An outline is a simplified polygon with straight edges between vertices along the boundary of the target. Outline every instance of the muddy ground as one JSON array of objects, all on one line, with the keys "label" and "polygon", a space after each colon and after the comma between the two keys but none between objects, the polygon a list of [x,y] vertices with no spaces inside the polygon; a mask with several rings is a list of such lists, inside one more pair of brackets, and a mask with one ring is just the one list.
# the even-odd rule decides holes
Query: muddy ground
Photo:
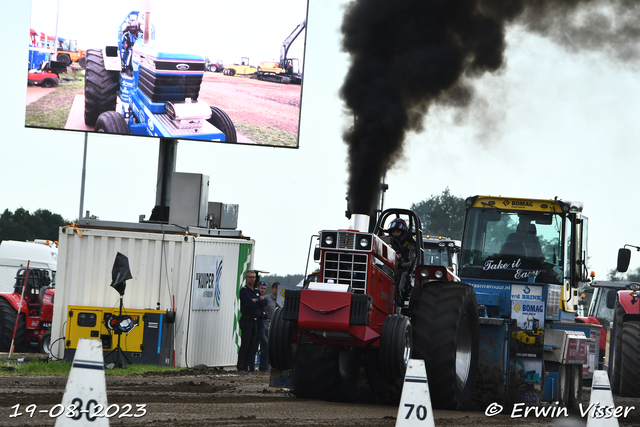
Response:
[{"label": "muddy ground", "polygon": [[301,85],[275,83],[258,80],[253,78],[234,76],[225,76],[221,73],[205,72],[201,87],[199,99],[222,109],[230,116],[234,123],[246,123],[257,126],[267,126],[283,130],[295,135],[298,131],[298,127],[301,93]]},{"label": "muddy ground", "polygon": [[[200,426],[395,426],[398,413],[398,405],[372,402],[370,397],[355,403],[341,403],[296,399],[288,389],[269,387],[269,373],[243,373],[219,369],[207,368],[138,376],[106,376],[108,402],[118,413],[110,419],[110,425]],[[19,376],[3,375],[0,371],[0,426],[51,426],[56,422],[47,413],[61,401],[68,377],[56,376]],[[484,410],[463,412],[434,410],[435,426],[555,426],[586,426],[586,419],[577,414],[566,417],[537,417],[533,416],[514,418],[506,408],[503,414],[491,417],[485,415]],[[616,405],[638,408],[630,411],[627,418],[620,418],[620,426],[640,426],[640,399],[619,398],[615,396]],[[133,406],[130,415],[142,414],[136,405],[145,405],[146,414],[139,417],[119,417],[125,410],[126,403]],[[583,387],[583,407],[588,407],[590,388]],[[33,418],[26,411],[26,406],[36,405]],[[23,414],[16,418],[16,411]]]}]

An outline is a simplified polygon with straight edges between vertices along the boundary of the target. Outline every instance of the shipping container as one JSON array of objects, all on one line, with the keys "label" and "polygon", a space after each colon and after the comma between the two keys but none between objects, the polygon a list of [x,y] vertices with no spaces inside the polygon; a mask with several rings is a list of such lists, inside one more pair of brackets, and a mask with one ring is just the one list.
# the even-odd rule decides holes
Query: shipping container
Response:
[{"label": "shipping container", "polygon": [[91,225],[60,228],[58,266],[52,335],[52,354],[60,358],[64,356],[65,344],[64,335],[69,306],[87,306],[119,308],[121,295],[112,286],[112,270],[117,253],[122,253],[128,258],[132,279],[128,280],[122,300],[124,315],[128,309],[175,311],[174,338],[175,366],[192,367],[200,364],[219,367],[235,367],[240,340],[237,320],[239,311],[239,290],[244,284],[244,274],[251,266],[254,255],[255,242],[238,231],[222,232],[210,229],[215,236],[189,232],[181,227],[157,224],[123,227],[115,223],[109,227],[98,225],[101,221],[93,221]]}]

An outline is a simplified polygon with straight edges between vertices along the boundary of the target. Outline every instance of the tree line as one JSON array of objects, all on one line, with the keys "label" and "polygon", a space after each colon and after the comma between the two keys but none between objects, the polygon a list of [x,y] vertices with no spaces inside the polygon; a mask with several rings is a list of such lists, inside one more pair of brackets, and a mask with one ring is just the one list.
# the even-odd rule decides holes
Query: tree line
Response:
[{"label": "tree line", "polygon": [[32,213],[22,208],[17,208],[14,213],[7,208],[0,216],[0,241],[5,240],[30,241],[38,239],[43,239],[57,241],[60,227],[71,223],[60,215],[45,209],[39,209]]},{"label": "tree line", "polygon": [[[464,197],[452,195],[448,187],[440,194],[431,196],[422,201],[412,204],[411,209],[421,218],[423,235],[442,236],[457,240],[462,240],[462,236],[466,206]],[[5,240],[32,241],[36,239],[58,240],[59,227],[69,224],[71,221],[65,219],[60,215],[45,209],[38,209],[32,213],[22,208],[17,208],[14,213],[7,208],[0,216],[0,241]],[[270,285],[277,281],[284,285],[295,285],[302,280],[304,274],[282,275],[266,275],[260,278]],[[607,274],[608,280],[619,281],[640,281],[640,267],[625,274],[622,274],[613,269]]]}]

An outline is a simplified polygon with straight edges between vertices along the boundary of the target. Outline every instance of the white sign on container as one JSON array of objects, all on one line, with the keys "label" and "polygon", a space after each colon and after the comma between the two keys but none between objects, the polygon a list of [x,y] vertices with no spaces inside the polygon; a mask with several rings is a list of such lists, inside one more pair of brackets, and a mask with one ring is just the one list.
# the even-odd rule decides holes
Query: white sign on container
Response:
[{"label": "white sign on container", "polygon": [[195,273],[193,283],[193,297],[192,306],[194,310],[219,310],[221,293],[220,286],[220,280],[222,276],[223,262],[224,257],[218,256],[196,256],[195,267]]}]

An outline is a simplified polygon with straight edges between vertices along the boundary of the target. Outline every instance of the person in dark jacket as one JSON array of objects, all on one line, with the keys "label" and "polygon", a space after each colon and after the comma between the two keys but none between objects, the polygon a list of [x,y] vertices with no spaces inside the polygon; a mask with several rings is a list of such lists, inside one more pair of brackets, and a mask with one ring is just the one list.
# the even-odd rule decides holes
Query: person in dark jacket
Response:
[{"label": "person in dark jacket", "polygon": [[396,304],[402,307],[407,299],[410,291],[410,278],[416,257],[415,241],[410,234],[406,222],[401,218],[396,218],[391,222],[387,231],[393,239],[392,246],[397,253],[396,264],[397,262],[397,268],[394,282],[396,287]]},{"label": "person in dark jacket", "polygon": [[251,361],[249,365],[249,371],[255,370],[254,369],[255,356],[259,347],[260,355],[259,368],[260,372],[269,372],[268,357],[268,341],[266,333],[265,323],[268,318],[268,316],[266,312],[268,304],[268,300],[264,294],[265,294],[267,287],[267,282],[261,281],[255,288],[257,292],[256,293],[257,297],[262,297],[265,304],[262,314],[258,319],[257,324],[257,337],[255,347],[252,352]]},{"label": "person in dark jacket", "polygon": [[254,285],[259,274],[254,270],[248,270],[245,276],[246,285],[240,289],[240,305],[241,317],[239,323],[241,334],[241,343],[238,355],[237,365],[236,366],[239,371],[246,371],[251,369],[249,368],[255,364],[251,361],[252,353],[252,349],[256,346],[257,332],[257,324],[258,318],[263,316],[263,308],[267,303],[264,298],[256,295]]}]

